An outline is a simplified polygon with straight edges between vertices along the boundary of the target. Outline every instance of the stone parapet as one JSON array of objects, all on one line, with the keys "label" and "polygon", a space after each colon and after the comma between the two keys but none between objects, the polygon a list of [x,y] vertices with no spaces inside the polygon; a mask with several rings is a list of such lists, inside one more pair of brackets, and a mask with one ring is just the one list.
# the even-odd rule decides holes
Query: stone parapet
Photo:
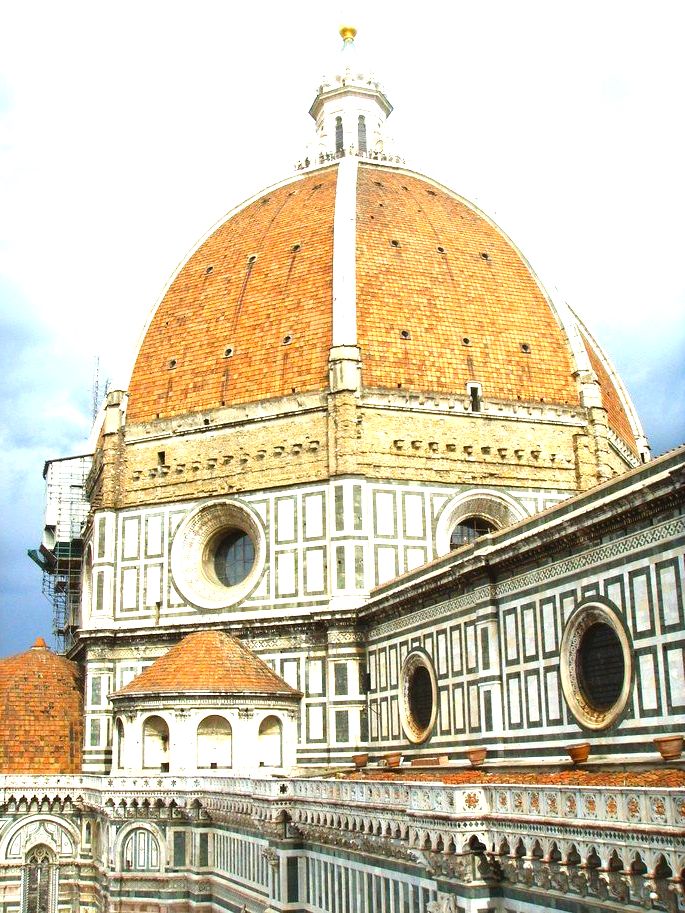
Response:
[{"label": "stone parapet", "polygon": [[[679,871],[685,844],[685,791],[675,788],[597,786],[544,786],[500,783],[451,785],[441,783],[198,777],[174,777],[155,774],[149,777],[75,776],[0,776],[0,805],[5,816],[39,813],[43,808],[62,815],[83,814],[127,827],[183,825],[214,830],[244,826],[268,839],[273,851],[269,864],[279,867],[282,853],[293,853],[292,839],[298,839],[299,853],[306,855],[328,846],[336,854],[347,849],[376,858],[382,872],[384,857],[402,860],[439,886],[435,910],[451,910],[450,899],[479,886],[507,891],[517,886],[530,891],[535,902],[559,894],[578,894],[599,900],[613,899],[640,906],[650,895],[668,909],[675,910],[682,893]],[[117,869],[117,860],[110,859],[108,865]]]}]

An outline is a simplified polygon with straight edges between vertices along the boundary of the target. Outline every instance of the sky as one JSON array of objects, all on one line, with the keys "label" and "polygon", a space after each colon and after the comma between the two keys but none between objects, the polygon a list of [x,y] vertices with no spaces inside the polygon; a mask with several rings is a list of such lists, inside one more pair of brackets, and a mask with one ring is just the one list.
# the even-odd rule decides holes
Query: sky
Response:
[{"label": "sky", "polygon": [[409,167],[429,175],[476,203],[514,239],[549,289],[577,310],[607,351],[633,397],[656,455],[685,441],[685,272],[682,268],[685,154],[682,123],[685,89],[682,43],[685,7],[681,0],[520,0],[516,2],[322,3],[126,0],[111,2],[0,0],[0,351],[5,367],[0,408],[0,511],[0,656],[23,651],[41,634],[51,644],[51,606],[41,592],[41,573],[25,553],[41,541],[44,460],[84,452],[92,421],[94,377],[99,364],[99,386],[125,387],[145,320],[173,269],[211,225],[239,202],[291,173],[313,135],[308,110],[324,73],[336,73],[342,23],[358,27],[357,50],[379,79],[395,109],[387,125]]}]

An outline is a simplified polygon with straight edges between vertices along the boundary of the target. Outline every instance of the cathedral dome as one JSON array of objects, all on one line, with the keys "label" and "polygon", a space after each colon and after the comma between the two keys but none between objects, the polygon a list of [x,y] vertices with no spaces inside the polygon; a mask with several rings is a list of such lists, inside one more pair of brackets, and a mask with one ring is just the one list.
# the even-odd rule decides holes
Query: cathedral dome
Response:
[{"label": "cathedral dome", "polygon": [[42,638],[38,638],[32,648],[23,653],[0,660],[0,773],[72,773],[80,770],[83,726],[82,697],[78,668],[75,664],[49,651]]},{"label": "cathedral dome", "polygon": [[336,385],[335,361],[355,361],[355,390],[465,398],[473,393],[492,404],[561,407],[568,411],[592,405],[606,408],[608,426],[632,460],[647,446],[631,401],[603,353],[566,305],[555,305],[516,246],[484,213],[449,189],[404,167],[400,157],[391,153],[384,127],[392,107],[377,82],[360,72],[354,53],[354,30],[345,30],[342,74],[320,86],[310,112],[316,123],[317,141],[296,175],[240,205],[204,238],[176,272],[147,326],[131,378],[127,411],[128,425],[169,420],[297,395],[326,393]]},{"label": "cathedral dome", "polygon": [[[196,248],[176,274],[153,315],[138,354],[129,389],[128,423],[140,423],[302,393],[328,391],[329,350],[337,344],[359,346],[362,388],[464,396],[469,382],[477,382],[489,400],[580,406],[579,362],[589,358],[602,389],[611,427],[635,453],[636,433],[629,403],[600,350],[569,312],[563,321],[523,256],[505,234],[472,204],[429,179],[405,169],[372,162],[345,162],[302,173],[239,207]],[[354,164],[354,182],[343,178],[342,165]],[[346,284],[352,286],[353,306],[344,300]]]}]

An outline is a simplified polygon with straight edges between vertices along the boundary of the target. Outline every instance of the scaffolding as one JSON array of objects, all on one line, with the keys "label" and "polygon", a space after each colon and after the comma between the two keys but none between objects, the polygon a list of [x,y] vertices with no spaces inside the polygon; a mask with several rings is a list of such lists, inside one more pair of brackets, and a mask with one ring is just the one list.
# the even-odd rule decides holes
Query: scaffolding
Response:
[{"label": "scaffolding", "polygon": [[43,473],[46,483],[45,523],[41,545],[38,549],[29,549],[28,554],[43,571],[42,592],[53,605],[53,630],[60,652],[66,652],[73,643],[75,631],[79,623],[80,588],[83,553],[83,528],[88,516],[89,504],[85,494],[85,482],[92,463],[91,454],[47,461]]}]

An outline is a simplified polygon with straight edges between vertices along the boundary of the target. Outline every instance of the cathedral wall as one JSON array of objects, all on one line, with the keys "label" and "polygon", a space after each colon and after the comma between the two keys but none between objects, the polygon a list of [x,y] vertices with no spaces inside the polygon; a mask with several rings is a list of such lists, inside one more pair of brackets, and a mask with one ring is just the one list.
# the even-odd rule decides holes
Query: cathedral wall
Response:
[{"label": "cathedral wall", "polygon": [[584,409],[538,403],[513,403],[479,400],[476,411],[469,397],[364,392],[360,400],[350,393],[331,395],[327,408],[324,395],[312,395],[227,410],[216,410],[175,420],[125,427],[125,446],[116,447],[109,437],[96,462],[101,470],[94,507],[134,506],[267,489],[316,481],[335,475],[362,474],[369,478],[467,484],[494,483],[507,486],[545,488],[571,492],[582,490],[635,464],[635,458],[607,426],[604,410],[594,410],[602,421],[593,432]]},{"label": "cathedral wall", "polygon": [[372,477],[433,481],[437,478],[443,483],[546,488],[572,493],[597,482],[596,468],[578,460],[578,438],[584,439],[587,433],[584,418],[576,411],[540,405],[483,404],[481,412],[464,411],[462,400],[437,400],[433,409],[422,407],[417,396],[407,396],[405,408],[370,406],[359,409],[359,439],[353,452],[358,471]]},{"label": "cathedral wall", "polygon": [[[685,656],[683,590],[685,522],[680,517],[650,525],[644,523],[567,557],[516,572],[498,564],[495,554],[488,559],[493,571],[472,582],[465,593],[434,601],[422,597],[422,608],[369,629],[370,694],[369,699],[370,746],[377,751],[401,750],[408,755],[446,753],[462,755],[469,747],[484,746],[489,756],[512,760],[564,757],[567,743],[587,739],[591,744],[591,757],[654,757],[653,736],[665,732],[680,732],[685,724]],[[411,744],[406,732],[407,706],[403,688],[403,666],[409,653],[427,654],[435,679],[436,719],[430,738]],[[587,686],[575,677],[577,668],[592,664],[590,649],[583,638],[593,624],[621,643],[623,670],[616,682],[611,709],[597,709],[605,702],[604,683],[613,676],[607,643],[598,655],[597,696],[587,700]],[[545,535],[539,533],[540,552],[544,554]]]},{"label": "cathedral wall", "polygon": [[[84,588],[83,631],[152,627],[223,620],[240,621],[249,616],[252,621],[303,614],[335,599],[334,607],[352,604],[377,585],[429,561],[443,550],[436,539],[442,516],[449,511],[452,499],[473,495],[483,500],[507,497],[514,511],[512,521],[537,512],[562,501],[564,494],[552,489],[482,487],[475,492],[467,487],[373,481],[360,478],[342,478],[329,483],[231,496],[225,501],[236,508],[236,516],[255,517],[265,544],[252,589],[236,601],[232,588],[226,588],[218,605],[211,608],[196,600],[191,572],[184,567],[184,593],[179,590],[180,567],[175,566],[173,547],[177,532],[186,519],[200,515],[206,506],[224,501],[218,498],[94,513],[91,538],[84,547],[92,552],[92,583]],[[188,533],[188,540],[203,538],[201,523]]]},{"label": "cathedral wall", "polygon": [[[305,693],[299,732],[299,759],[319,762],[351,753],[366,737],[365,694],[360,690],[359,639],[336,646],[315,632],[318,613],[343,618],[375,586],[423,564],[449,549],[449,531],[457,513],[473,502],[479,511],[487,499],[511,505],[504,520],[519,519],[560,501],[560,493],[553,490],[472,488],[370,481],[353,476],[326,483],[248,493],[228,498],[229,508],[254,519],[254,537],[261,542],[253,581],[245,594],[219,590],[217,603],[203,602],[203,527],[193,525],[207,507],[225,502],[220,498],[159,504],[114,511],[96,511],[92,520],[83,596],[81,641],[88,644],[86,695],[85,764],[87,770],[107,770],[111,762],[112,712],[107,694],[126,685],[183,634],[207,624],[227,626],[240,636],[252,631],[252,648],[275,668],[289,684]],[[334,654],[337,649],[350,649],[345,672]],[[173,641],[159,638],[166,631]],[[196,585],[200,604],[194,604]]]},{"label": "cathedral wall", "polygon": [[488,909],[526,913],[554,909],[575,913],[651,907],[674,911],[682,897],[678,868],[683,849],[681,790],[665,788],[655,792],[611,785],[468,783],[457,786],[440,782],[196,777],[73,776],[0,777],[0,910],[9,913],[63,913],[114,910],[136,913],[174,913],[227,910],[359,913],[450,913]]},{"label": "cathedral wall", "polygon": [[25,797],[16,802],[9,789],[0,804],[0,912],[7,913],[69,913],[76,909],[90,913],[101,910],[100,880],[97,865],[100,843],[101,826],[95,815],[81,813],[69,799],[52,803],[37,799],[35,793],[29,802]]},{"label": "cathedral wall", "polygon": [[[325,409],[321,409],[321,397],[317,396],[295,412],[271,416],[258,406],[245,410],[242,418],[233,417],[230,424],[222,424],[226,417],[219,413],[208,413],[165,425],[127,428],[126,474],[120,495],[121,506],[141,505],[263,489],[324,479],[328,476],[328,430]],[[144,440],[147,433],[153,439]]]}]

